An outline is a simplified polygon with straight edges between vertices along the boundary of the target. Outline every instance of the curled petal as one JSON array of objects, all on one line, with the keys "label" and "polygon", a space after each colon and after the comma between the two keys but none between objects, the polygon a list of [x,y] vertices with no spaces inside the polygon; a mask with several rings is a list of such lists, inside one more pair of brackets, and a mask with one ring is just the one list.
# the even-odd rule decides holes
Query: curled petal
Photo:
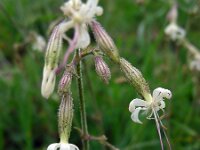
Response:
[{"label": "curled petal", "polygon": [[132,100],[129,105],[129,110],[130,112],[134,112],[137,106],[138,107],[146,107],[147,106],[147,102],[143,100],[137,98],[133,100]]},{"label": "curled petal", "polygon": [[131,116],[131,118],[134,122],[142,124],[142,123],[139,119],[139,113],[142,109],[143,108],[139,107],[135,109],[135,112],[134,110]]},{"label": "curled petal", "polygon": [[164,109],[165,107],[166,106],[164,101],[160,101],[160,109]]},{"label": "curled petal", "polygon": [[96,8],[96,14],[97,16],[101,16],[103,13],[103,8],[99,6]]},{"label": "curled petal", "polygon": [[56,150],[60,147],[60,143],[54,143],[50,145],[49,145],[47,149],[48,150]]},{"label": "curled petal", "polygon": [[158,87],[160,88],[156,88],[153,92],[153,97],[154,101],[158,102],[159,101],[163,100],[165,98],[170,99],[172,96],[172,94],[170,90],[162,88]]},{"label": "curled petal", "polygon": [[48,99],[52,92],[53,92],[55,85],[56,78],[55,71],[48,66],[45,66],[43,70],[43,78],[41,88],[41,92],[42,96]]},{"label": "curled petal", "polygon": [[90,19],[93,18],[96,13],[96,9],[98,2],[98,0],[88,0],[85,6],[85,8],[83,7],[84,8],[80,11],[84,13],[83,14],[87,15],[86,16],[85,15],[86,19]]}]

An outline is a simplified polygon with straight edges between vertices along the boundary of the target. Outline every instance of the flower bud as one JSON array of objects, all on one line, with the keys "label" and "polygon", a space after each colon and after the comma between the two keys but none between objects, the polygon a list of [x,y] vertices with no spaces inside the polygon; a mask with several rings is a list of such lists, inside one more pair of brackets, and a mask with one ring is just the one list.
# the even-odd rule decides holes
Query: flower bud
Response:
[{"label": "flower bud", "polygon": [[103,81],[107,84],[108,84],[111,77],[111,75],[110,70],[108,66],[105,62],[101,56],[95,56],[95,66],[97,74],[98,74]]},{"label": "flower bud", "polygon": [[68,91],[71,85],[72,77],[72,73],[71,68],[67,68],[64,73],[59,83],[58,89],[58,93],[61,94],[62,94]]},{"label": "flower bud", "polygon": [[178,7],[176,3],[172,6],[172,7],[170,11],[168,12],[167,16],[167,20],[170,22],[176,22],[177,20],[178,14],[177,7]]},{"label": "flower bud", "polygon": [[130,83],[136,88],[137,92],[141,94],[145,99],[149,99],[150,93],[149,87],[147,83],[143,77],[140,71],[129,63],[129,62],[122,58],[120,60],[120,67],[125,76]]},{"label": "flower bud", "polygon": [[92,21],[91,26],[91,28],[94,34],[96,41],[98,44],[100,48],[106,55],[110,57],[110,59],[117,63],[119,63],[119,59],[120,59],[119,57],[118,50],[112,39],[103,28],[100,23],[96,22],[97,21]]},{"label": "flower bud", "polygon": [[69,92],[62,94],[62,99],[60,105],[58,115],[58,124],[60,140],[61,144],[62,142],[64,143],[68,142],[68,140],[70,136],[71,129],[73,117],[73,98],[71,97],[71,93]]},{"label": "flower bud", "polygon": [[45,59],[45,63],[43,71],[43,77],[41,91],[43,97],[47,98],[50,96],[54,89],[55,85],[56,76],[55,71],[58,66],[58,64],[60,52],[62,48],[62,35],[60,32],[60,26],[62,23],[58,25],[57,25],[52,32],[51,36],[50,37],[47,47]]}]

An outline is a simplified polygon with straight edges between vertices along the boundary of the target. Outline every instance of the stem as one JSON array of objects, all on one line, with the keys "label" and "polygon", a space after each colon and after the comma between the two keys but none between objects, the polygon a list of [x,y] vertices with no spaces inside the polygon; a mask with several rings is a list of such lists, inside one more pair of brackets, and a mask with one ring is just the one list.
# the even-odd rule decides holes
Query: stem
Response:
[{"label": "stem", "polygon": [[162,136],[160,131],[160,127],[156,113],[154,109],[153,110],[152,108],[155,119],[157,129],[159,136],[161,147],[162,150],[164,150],[164,146],[162,140]]},{"label": "stem", "polygon": [[159,114],[156,114],[160,124],[162,126],[162,130],[166,139],[167,143],[169,147],[169,150],[172,150],[171,144],[169,139],[165,130],[165,128],[163,128],[164,126],[161,120],[158,115]]},{"label": "stem", "polygon": [[[81,123],[81,127],[83,131],[83,136],[88,135],[88,131],[87,122],[86,113],[85,106],[84,95],[83,90],[84,92],[83,85],[82,77],[81,66],[81,59],[77,64],[77,71],[78,79],[77,77],[78,87],[79,92],[80,108]],[[89,150],[89,141],[82,139],[83,146],[83,150]],[[76,52],[78,53],[76,54],[79,58],[80,56],[80,50],[79,48]]]}]

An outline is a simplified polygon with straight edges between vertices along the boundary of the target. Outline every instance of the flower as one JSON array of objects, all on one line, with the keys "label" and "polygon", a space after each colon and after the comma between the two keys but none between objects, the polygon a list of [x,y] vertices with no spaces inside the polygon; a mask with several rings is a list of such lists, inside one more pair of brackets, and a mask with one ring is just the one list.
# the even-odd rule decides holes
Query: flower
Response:
[{"label": "flower", "polygon": [[54,144],[50,144],[47,149],[48,150],[58,150],[56,149],[63,150],[79,150],[79,149],[76,145],[68,143],[52,143]]},{"label": "flower", "polygon": [[[56,78],[56,73],[59,73],[62,68],[64,68],[71,53],[76,49],[81,48],[83,49],[87,47],[90,43],[90,37],[88,32],[87,25],[88,24],[94,20],[95,16],[99,16],[103,14],[103,9],[96,4],[98,4],[98,0],[89,0],[85,3],[83,3],[79,0],[68,0],[62,7],[61,5],[61,9],[67,18],[67,19],[62,21],[62,22],[55,26],[48,42],[45,59],[45,63],[43,71],[43,77],[41,89],[41,94],[42,92],[43,97],[47,98],[51,95],[54,90]],[[59,66],[59,58],[61,53],[62,47],[62,42],[64,38],[69,44],[64,56],[63,61]],[[72,39],[68,37],[68,36],[64,34],[71,28],[74,28],[74,34]]]},{"label": "flower", "polygon": [[103,14],[103,10],[102,7],[98,6],[98,0],[88,0],[87,3],[83,3],[79,0],[68,0],[62,7],[61,5],[61,9],[64,15],[70,19],[68,22],[72,22],[72,23],[69,27],[71,28],[77,26],[79,27],[79,36],[76,43],[76,48],[86,48],[90,43],[90,38],[89,34],[87,30],[87,24],[88,24],[96,17],[94,16],[99,16]]},{"label": "flower", "polygon": [[152,98],[147,100],[147,101],[140,99],[137,98],[131,101],[129,105],[129,111],[132,113],[131,118],[134,122],[142,124],[142,123],[139,119],[139,114],[141,110],[145,111],[146,113],[150,112],[150,114],[147,118],[147,119],[151,119],[151,117],[154,113],[155,111],[156,115],[159,110],[160,110],[164,111],[165,105],[164,98],[169,99],[172,97],[172,94],[170,90],[162,88],[158,87],[160,88],[156,88],[153,92],[153,94]]},{"label": "flower", "polygon": [[172,41],[181,40],[185,37],[186,33],[184,29],[178,26],[175,22],[171,22],[165,29],[165,33],[168,37],[169,35],[169,37]]}]

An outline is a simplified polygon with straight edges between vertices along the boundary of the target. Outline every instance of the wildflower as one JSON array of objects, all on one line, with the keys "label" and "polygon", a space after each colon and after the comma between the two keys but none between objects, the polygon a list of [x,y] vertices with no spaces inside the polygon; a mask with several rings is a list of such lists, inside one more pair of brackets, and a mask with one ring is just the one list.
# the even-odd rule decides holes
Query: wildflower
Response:
[{"label": "wildflower", "polygon": [[106,64],[101,56],[95,56],[95,66],[97,74],[98,74],[103,81],[107,84],[109,83],[109,78],[110,80],[111,76],[110,70],[107,64]]},{"label": "wildflower", "polygon": [[[97,6],[98,2],[98,0],[88,0],[87,3],[83,3],[79,0],[68,0],[62,7],[61,5],[61,9],[66,17],[69,19],[65,20],[60,23],[53,29],[52,33],[48,42],[45,59],[45,63],[43,71],[43,77],[41,91],[42,95],[46,98],[48,98],[54,90],[56,78],[56,73],[60,72],[61,69],[66,65],[68,58],[72,52],[76,49],[81,48],[86,48],[90,43],[90,37],[87,28],[87,24],[89,24],[95,17],[96,16],[102,15],[103,11],[102,7]],[[69,45],[64,56],[63,61],[59,67],[58,66],[60,54],[62,47],[62,42],[64,38],[68,41]],[[65,32],[72,28],[74,28],[74,35],[72,39],[71,39],[65,35]]]},{"label": "wildflower", "polygon": [[149,99],[147,99],[147,101],[140,99],[137,98],[131,101],[129,105],[129,110],[132,114],[131,117],[134,122],[138,123],[142,123],[139,119],[139,114],[141,110],[145,111],[146,113],[150,112],[150,115],[146,118],[150,120],[155,111],[156,115],[159,110],[160,110],[164,111],[165,105],[164,98],[169,99],[172,97],[172,94],[170,90],[162,88],[156,88],[153,92],[153,97]]},{"label": "wildflower", "polygon": [[86,48],[90,43],[90,38],[87,27],[87,24],[91,24],[89,23],[96,17],[94,16],[99,16],[103,14],[103,10],[102,7],[98,6],[98,0],[89,0],[85,3],[83,3],[79,0],[68,0],[62,7],[61,5],[61,9],[64,15],[69,18],[69,21],[67,21],[69,24],[66,31],[66,29],[65,28],[65,33],[68,29],[73,28],[75,29],[74,34],[75,35],[73,39],[74,40],[72,40],[67,37],[67,39],[70,45],[68,49],[65,54],[65,56],[63,60],[63,64],[65,64],[66,63],[69,56],[73,51],[74,49],[79,48]]},{"label": "wildflower", "polygon": [[165,34],[173,41],[179,40],[179,41],[183,39],[184,39],[184,38],[186,34],[185,30],[177,25],[175,22],[171,22],[165,29]]}]

